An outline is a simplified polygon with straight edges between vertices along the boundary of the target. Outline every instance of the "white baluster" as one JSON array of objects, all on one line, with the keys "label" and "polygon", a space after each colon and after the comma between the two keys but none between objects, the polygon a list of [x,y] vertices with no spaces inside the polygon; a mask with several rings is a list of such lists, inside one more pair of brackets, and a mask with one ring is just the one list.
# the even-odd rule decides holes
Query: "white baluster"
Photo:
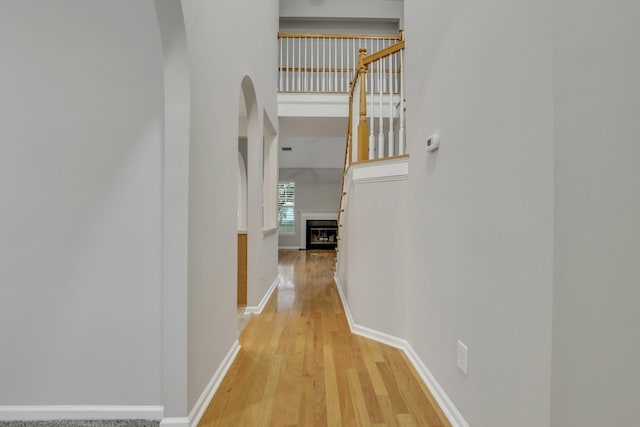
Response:
[{"label": "white baluster", "polygon": [[[380,86],[381,82],[380,75],[382,71],[381,68],[380,61],[376,61],[376,65],[377,77],[378,86],[377,91],[380,92]],[[380,51],[380,39],[376,39],[376,52]],[[383,157],[383,153],[380,153],[382,157]]]},{"label": "white baluster", "polygon": [[333,65],[334,72],[333,75],[333,90],[334,92],[338,92],[338,38],[336,37],[333,42],[333,46],[334,50],[333,55],[336,61]]},{"label": "white baluster", "polygon": [[343,68],[344,62],[343,64],[344,44],[344,39],[340,39],[340,91],[344,93],[344,72]]},{"label": "white baluster", "polygon": [[404,99],[404,74],[403,51],[405,50],[400,50],[400,103],[399,144],[399,154],[401,155],[405,154],[406,150],[405,132],[404,113],[404,108],[405,104]]},{"label": "white baluster", "polygon": [[304,87],[303,91],[307,92],[308,90],[308,78],[307,59],[307,54],[308,56],[307,47],[307,42],[308,40],[305,36],[304,41]]},{"label": "white baluster", "polygon": [[[375,80],[374,78],[375,74],[375,70],[373,66],[376,65],[372,63],[369,65],[369,69],[367,75],[369,75],[369,79],[370,87],[371,87],[374,92],[375,90]],[[367,52],[368,54],[372,54],[374,52],[373,39],[369,39],[368,42],[369,46]],[[373,111],[371,113],[373,116]]]},{"label": "white baluster", "polygon": [[383,69],[381,69],[381,65],[382,60],[378,60],[378,67],[379,71],[378,75],[379,83],[379,123],[378,144],[379,158],[385,157],[384,146],[383,116]]},{"label": "white baluster", "polygon": [[351,43],[348,44],[347,53],[347,67],[348,71],[347,84],[347,90],[349,90],[349,83],[352,79],[352,75],[353,73],[351,70],[351,65],[353,62],[352,56],[354,45],[355,47],[355,39],[351,39]]},{"label": "white baluster", "polygon": [[297,73],[296,72],[296,39],[295,36],[292,40],[292,66],[291,70],[292,74],[292,91],[295,92],[296,90]]},{"label": "white baluster", "polygon": [[394,93],[398,93],[399,91],[398,70],[399,54],[397,53],[395,54],[394,55]]},{"label": "white baluster", "polygon": [[309,91],[313,91],[313,40],[312,38],[308,38],[309,46],[308,60],[309,64],[307,71]]},{"label": "white baluster", "polygon": [[332,77],[333,73],[333,65],[332,67],[333,59],[333,39],[329,38],[327,42],[328,46],[327,55],[327,91],[330,92],[333,90],[333,81]]},{"label": "white baluster", "polygon": [[282,91],[283,87],[283,53],[282,49],[283,41],[281,37],[278,41],[279,45],[279,51],[280,55],[279,62],[279,70],[278,91]]},{"label": "white baluster", "polygon": [[285,91],[289,92],[289,82],[290,78],[289,67],[289,39],[287,36],[286,41],[286,64],[285,85]]},{"label": "white baluster", "polygon": [[374,128],[375,124],[373,105],[374,107],[373,100],[374,89],[373,78],[373,68],[371,63],[368,71],[366,75],[370,75],[369,98],[370,102],[369,111],[369,131],[370,129],[369,138],[369,159],[373,159],[377,158],[377,152],[375,144]]},{"label": "white baluster", "polygon": [[356,47],[356,40],[354,37],[353,42],[352,50],[351,54],[352,62],[352,68],[351,66],[352,71],[350,73],[350,80],[353,79],[355,73],[356,63],[356,57],[355,53],[357,52]]},{"label": "white baluster", "polygon": [[321,75],[319,71],[320,69],[320,38],[316,38],[316,53],[317,57],[316,64],[316,91],[320,91],[320,77]]},{"label": "white baluster", "polygon": [[297,89],[299,92],[302,91],[302,69],[301,65],[303,61],[302,58],[302,37],[298,42],[298,56],[297,71],[298,69],[297,78]]},{"label": "white baluster", "polygon": [[322,91],[325,92],[326,73],[325,71],[326,53],[325,55],[326,42],[326,38],[323,38],[322,41],[323,48],[322,49],[323,54],[322,65]]},{"label": "white baluster", "polygon": [[388,143],[388,157],[394,156],[395,147],[394,146],[394,138],[393,115],[393,100],[392,79],[393,68],[392,65],[392,56],[388,56],[389,70],[389,85],[388,89],[389,105],[389,120]]},{"label": "white baluster", "polygon": [[332,41],[330,37],[328,40],[327,38],[327,91],[331,93],[332,87],[331,71],[332,53]]}]

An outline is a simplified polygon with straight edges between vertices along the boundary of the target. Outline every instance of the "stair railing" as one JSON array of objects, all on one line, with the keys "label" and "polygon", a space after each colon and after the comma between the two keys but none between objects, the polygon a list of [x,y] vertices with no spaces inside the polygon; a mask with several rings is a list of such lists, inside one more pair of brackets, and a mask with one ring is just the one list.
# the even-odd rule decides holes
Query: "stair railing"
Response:
[{"label": "stair railing", "polygon": [[339,234],[338,239],[340,245],[342,221],[347,202],[346,177],[351,164],[361,163],[406,156],[404,78],[404,33],[401,31],[397,42],[369,55],[364,47],[360,48],[354,76],[349,85],[349,114],[341,191],[338,216]]}]

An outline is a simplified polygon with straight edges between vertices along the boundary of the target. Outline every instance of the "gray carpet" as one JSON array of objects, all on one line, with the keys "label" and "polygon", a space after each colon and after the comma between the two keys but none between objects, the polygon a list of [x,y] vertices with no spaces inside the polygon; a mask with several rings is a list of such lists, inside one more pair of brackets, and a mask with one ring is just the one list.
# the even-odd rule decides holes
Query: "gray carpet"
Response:
[{"label": "gray carpet", "polygon": [[159,421],[139,420],[58,420],[56,421],[0,421],[0,427],[83,427],[159,427]]}]

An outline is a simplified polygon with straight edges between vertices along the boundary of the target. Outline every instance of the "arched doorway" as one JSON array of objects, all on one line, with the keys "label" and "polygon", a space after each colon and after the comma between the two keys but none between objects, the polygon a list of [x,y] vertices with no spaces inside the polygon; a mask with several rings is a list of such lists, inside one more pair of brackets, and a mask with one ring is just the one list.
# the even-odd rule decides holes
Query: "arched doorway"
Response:
[{"label": "arched doorway", "polygon": [[247,128],[248,116],[244,93],[242,89],[239,96],[238,121],[238,131],[237,176],[237,231],[238,253],[237,300],[237,306],[240,319],[247,304],[248,254],[248,228],[247,224],[248,190],[247,159],[248,161],[248,141]]},{"label": "arched doorway", "polygon": [[249,77],[244,77],[241,84],[238,107],[238,153],[237,158],[238,200],[237,209],[238,239],[238,251],[237,264],[238,270],[237,292],[238,332],[240,333],[249,321],[250,314],[246,312],[247,303],[252,285],[256,279],[256,263],[259,258],[259,254],[255,253],[255,243],[259,236],[260,226],[256,220],[254,201],[255,190],[252,186],[259,171],[254,163],[257,159],[255,148],[260,141],[261,137],[256,97],[254,87]]}]

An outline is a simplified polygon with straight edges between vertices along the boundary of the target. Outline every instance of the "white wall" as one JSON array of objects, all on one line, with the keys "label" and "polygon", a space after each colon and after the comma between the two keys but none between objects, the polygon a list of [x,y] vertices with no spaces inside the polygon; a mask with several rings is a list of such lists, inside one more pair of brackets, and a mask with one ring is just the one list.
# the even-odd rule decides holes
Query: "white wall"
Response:
[{"label": "white wall", "polygon": [[[248,122],[249,226],[249,305],[260,299],[277,274],[275,259],[277,244],[275,234],[263,240],[261,236],[261,209],[255,209],[254,202],[260,200],[261,180],[263,108],[274,123],[277,113],[275,97],[278,6],[276,1],[249,2],[243,1],[218,3],[202,0],[191,0],[183,4],[192,74],[191,132],[189,198],[189,332],[188,407],[193,406],[236,338],[236,203],[237,191],[235,183],[238,134],[238,103],[243,77],[250,76],[257,97],[255,108],[257,120]],[[260,254],[272,254],[267,265],[263,265]]]},{"label": "white wall", "polygon": [[298,18],[311,18],[316,19],[321,18],[325,19],[332,18],[343,20],[347,19],[367,19],[398,20],[402,25],[404,6],[403,1],[399,0],[325,0],[321,1],[315,0],[280,0],[280,17],[285,19]]},{"label": "white wall", "polygon": [[30,2],[5,0],[0,3],[0,50],[3,56],[0,72],[0,189],[3,199],[0,211],[0,333],[0,402],[5,405],[84,404],[162,405],[161,362],[162,153],[163,105],[162,51],[153,1],[82,1]]},{"label": "white wall", "polygon": [[296,231],[294,235],[289,235],[281,234],[279,237],[279,247],[299,247],[301,242],[301,231],[303,226],[300,213],[323,212],[332,212],[337,214],[339,200],[341,189],[342,169],[334,168],[281,168],[279,172],[279,181],[294,181],[296,184],[295,216],[296,226]]},{"label": "white wall", "polygon": [[563,0],[554,4],[554,49],[556,195],[555,200],[555,276],[553,322],[552,427],[632,426],[640,424],[636,398],[640,376],[637,362],[640,352],[639,272],[638,268],[640,232],[640,171],[638,167],[640,127],[640,57],[637,50],[640,37],[640,8],[636,2],[626,1],[607,2]]},{"label": "white wall", "polygon": [[[277,118],[275,98],[276,38],[278,19],[276,2],[220,4],[204,1],[173,3],[165,1],[60,1],[52,5],[7,0],[0,4],[0,46],[7,62],[0,70],[0,138],[1,191],[5,198],[1,212],[0,330],[3,343],[0,355],[0,403],[10,405],[90,404],[95,405],[165,405],[166,417],[187,417],[236,338],[236,185],[227,185],[235,176],[238,134],[238,102],[243,78],[250,75],[255,94],[247,127],[252,204],[259,204],[261,195],[263,117]],[[249,219],[251,268],[249,298],[259,301],[277,275],[277,233],[262,236],[261,209],[252,209]],[[240,21],[250,30],[236,31]],[[186,38],[181,20],[184,11]]]},{"label": "white wall", "polygon": [[338,274],[353,317],[357,324],[397,337],[405,337],[407,332],[407,312],[409,287],[407,286],[408,256],[407,247],[409,232],[407,221],[409,213],[406,207],[408,203],[408,183],[405,179],[377,182],[351,182],[346,190],[348,199],[343,222],[345,231],[339,254],[339,265]]},{"label": "white wall", "polygon": [[[553,253],[553,109],[550,25],[546,2],[494,0],[466,2],[406,0],[406,49],[407,137],[410,160],[409,190],[410,264],[409,326],[406,337],[471,426],[537,427],[549,424]],[[456,368],[456,343],[459,338],[469,347],[468,375],[464,375]],[[440,150],[432,154],[424,152],[424,141],[430,133],[440,133]]]},{"label": "white wall", "polygon": [[397,35],[400,29],[398,20],[341,20],[330,21],[324,20],[310,20],[304,19],[280,19],[279,32],[296,33],[328,33],[337,34],[341,33],[352,34],[390,34]]},{"label": "white wall", "polygon": [[[635,398],[640,372],[634,364],[640,352],[637,271],[640,208],[638,148],[640,100],[640,57],[636,54],[640,30],[640,10],[635,3],[565,0],[553,3],[528,1],[515,3],[506,1],[457,2],[406,0],[406,70],[408,101],[407,127],[410,158],[409,193],[410,266],[406,309],[388,313],[378,285],[361,292],[377,275],[362,281],[354,272],[363,272],[361,257],[371,260],[366,235],[356,239],[363,223],[375,223],[376,218],[360,215],[354,228],[353,216],[370,195],[365,188],[350,188],[346,250],[342,252],[339,271],[356,323],[407,338],[470,426],[619,426],[640,424]],[[469,374],[465,376],[455,369],[456,339],[469,345]],[[440,133],[441,147],[437,153],[425,154],[422,143],[430,133]],[[378,309],[384,322],[371,315]]]}]

